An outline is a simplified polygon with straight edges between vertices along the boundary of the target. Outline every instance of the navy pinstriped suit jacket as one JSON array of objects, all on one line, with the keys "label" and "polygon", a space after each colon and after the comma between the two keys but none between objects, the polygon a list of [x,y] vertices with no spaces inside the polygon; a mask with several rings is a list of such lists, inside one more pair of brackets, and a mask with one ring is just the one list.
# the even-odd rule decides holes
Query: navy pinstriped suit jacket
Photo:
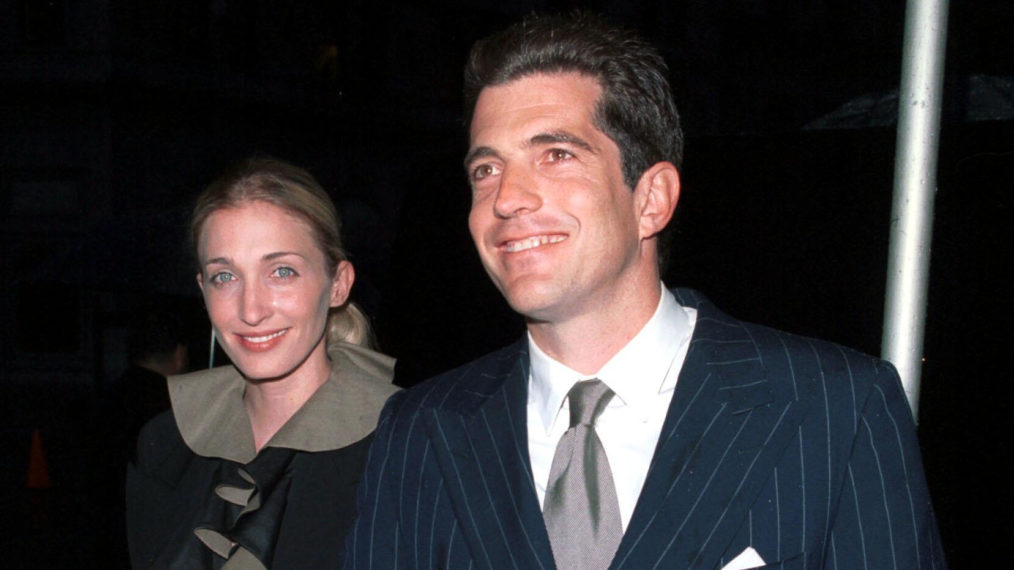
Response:
[{"label": "navy pinstriped suit jacket", "polygon": [[[945,568],[911,417],[896,372],[888,363],[841,347],[741,322],[723,314],[693,290],[674,290],[679,303],[699,309],[695,331],[642,493],[612,564],[613,569],[719,569],[749,546],[755,549],[771,568],[884,569]],[[527,344],[524,340],[392,397],[381,418],[357,500],[360,516],[346,543],[346,568],[482,568],[553,569],[554,562],[531,475],[526,430],[528,365]]]}]

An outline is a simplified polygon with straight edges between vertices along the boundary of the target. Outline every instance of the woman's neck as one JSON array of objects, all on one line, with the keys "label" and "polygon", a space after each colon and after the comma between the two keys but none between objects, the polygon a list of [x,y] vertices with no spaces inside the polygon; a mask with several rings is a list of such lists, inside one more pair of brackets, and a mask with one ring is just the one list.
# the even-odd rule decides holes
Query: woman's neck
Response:
[{"label": "woman's neck", "polygon": [[321,350],[315,350],[299,368],[283,378],[260,382],[248,382],[243,400],[253,433],[255,448],[258,452],[309,399],[318,388],[328,381],[330,373],[330,364],[322,343]]}]

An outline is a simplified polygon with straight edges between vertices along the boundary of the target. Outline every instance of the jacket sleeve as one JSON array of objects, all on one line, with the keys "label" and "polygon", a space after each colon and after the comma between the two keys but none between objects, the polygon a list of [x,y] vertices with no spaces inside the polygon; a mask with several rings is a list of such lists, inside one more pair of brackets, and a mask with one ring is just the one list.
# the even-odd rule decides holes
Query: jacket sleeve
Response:
[{"label": "jacket sleeve", "polygon": [[404,439],[404,430],[400,430],[399,411],[405,392],[399,392],[391,397],[381,412],[375,436],[366,463],[366,468],[357,492],[357,518],[346,540],[343,567],[349,569],[388,569],[405,568],[404,540],[400,540],[401,528],[399,496],[400,478],[405,467],[400,458],[404,456],[408,442]]},{"label": "jacket sleeve", "polygon": [[826,568],[843,569],[859,568],[908,569],[946,569],[946,564],[926,483],[913,419],[896,371],[888,362],[878,362],[876,377],[858,414],[855,436],[838,500],[835,518],[831,526],[824,559]]}]

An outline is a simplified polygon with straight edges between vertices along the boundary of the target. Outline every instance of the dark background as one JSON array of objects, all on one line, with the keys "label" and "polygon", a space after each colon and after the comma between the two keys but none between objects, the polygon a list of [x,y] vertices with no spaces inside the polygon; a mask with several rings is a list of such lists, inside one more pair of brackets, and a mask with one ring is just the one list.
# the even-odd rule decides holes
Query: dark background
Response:
[{"label": "dark background", "polygon": [[[470,43],[532,11],[587,6],[643,33],[666,57],[688,137],[674,261],[666,283],[698,288],[735,316],[879,353],[895,140],[896,87],[899,82],[904,3],[875,0],[751,0],[588,2],[352,2],[15,0],[0,4],[0,245],[4,273],[0,281],[0,512],[0,547],[8,567],[103,567],[89,496],[89,424],[108,384],[126,365],[126,326],[135,310],[154,301],[183,314],[191,332],[192,366],[206,362],[208,329],[183,234],[189,203],[226,164],[255,152],[271,154],[311,169],[339,204],[358,277],[355,295],[373,317],[383,349],[399,358],[398,379],[405,386],[513,340],[523,329],[481,270],[467,233],[468,192],[460,164],[466,144],[460,116],[461,68]],[[951,5],[920,429],[926,467],[951,567],[966,568],[1014,561],[1010,548],[1010,372],[1002,368],[1010,342],[1010,217],[1014,154],[1014,2],[978,0]],[[45,443],[52,489],[25,490],[30,433],[38,427]]]}]

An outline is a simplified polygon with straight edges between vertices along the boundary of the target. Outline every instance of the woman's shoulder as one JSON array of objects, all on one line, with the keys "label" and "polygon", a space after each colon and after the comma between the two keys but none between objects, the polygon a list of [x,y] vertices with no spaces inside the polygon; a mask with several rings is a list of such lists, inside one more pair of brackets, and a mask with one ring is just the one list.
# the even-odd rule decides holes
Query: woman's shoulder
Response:
[{"label": "woman's shoulder", "polygon": [[138,441],[138,458],[149,458],[153,452],[163,452],[167,449],[183,443],[172,409],[169,409],[156,415],[144,425],[139,434]]},{"label": "woman's shoulder", "polygon": [[172,478],[172,473],[178,473],[193,454],[186,445],[180,433],[172,410],[168,410],[155,416],[142,429],[138,438],[135,466],[141,472],[162,478],[167,477]]},{"label": "woman's shoulder", "polygon": [[[253,438],[247,413],[243,404],[246,382],[234,366],[226,366],[169,377],[168,384],[175,426],[188,448],[200,456],[222,458],[245,463],[255,454]],[[168,427],[163,425],[163,430],[168,431]]]}]

